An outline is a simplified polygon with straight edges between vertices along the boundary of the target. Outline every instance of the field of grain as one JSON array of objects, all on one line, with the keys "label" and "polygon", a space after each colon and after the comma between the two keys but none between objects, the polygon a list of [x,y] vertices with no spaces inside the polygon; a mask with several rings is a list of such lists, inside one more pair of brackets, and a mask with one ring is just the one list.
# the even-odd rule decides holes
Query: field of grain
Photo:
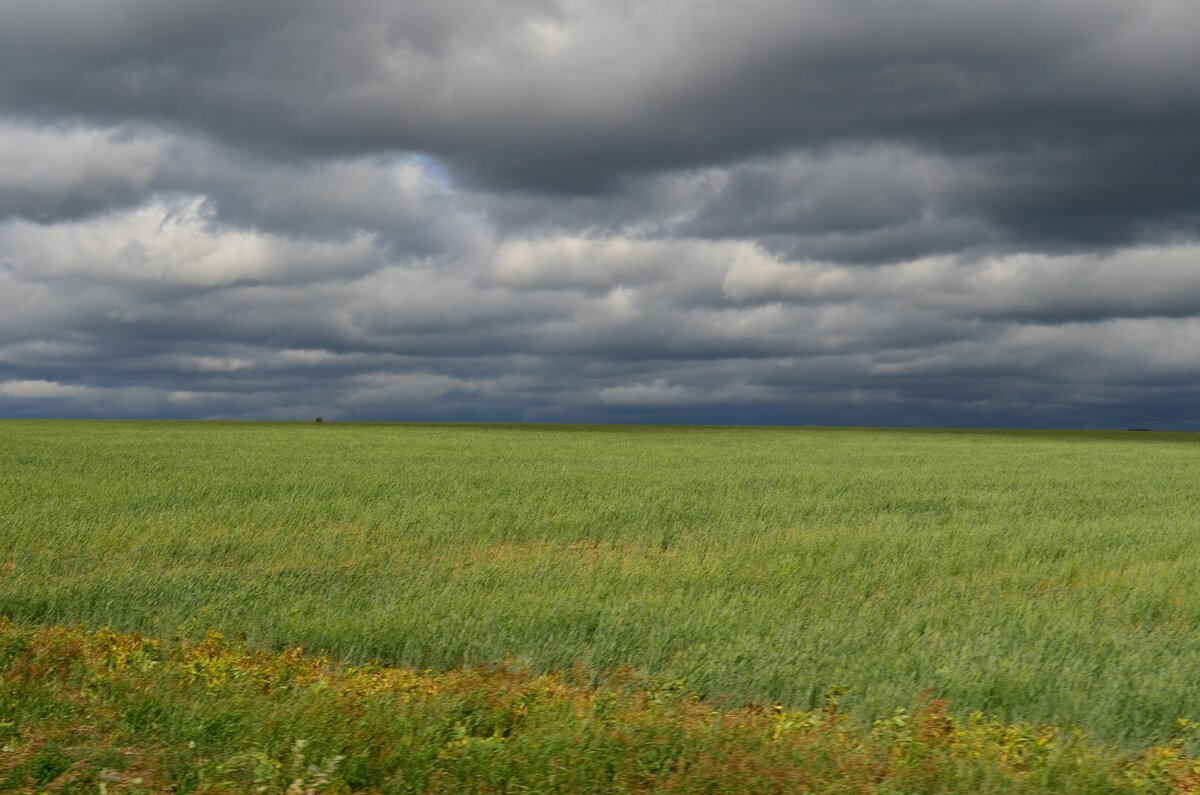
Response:
[{"label": "field of grain", "polygon": [[574,670],[598,683],[618,668],[730,707],[777,704],[788,710],[818,710],[831,689],[840,689],[839,710],[864,724],[922,697],[947,700],[957,721],[976,709],[999,721],[1069,725],[1112,747],[1142,748],[1174,736],[1181,716],[1200,719],[1200,438],[1186,434],[798,429],[0,421],[0,613],[19,627],[71,624],[195,641],[213,629],[267,652],[299,645],[352,665],[366,661],[431,670],[498,664],[539,674]]}]

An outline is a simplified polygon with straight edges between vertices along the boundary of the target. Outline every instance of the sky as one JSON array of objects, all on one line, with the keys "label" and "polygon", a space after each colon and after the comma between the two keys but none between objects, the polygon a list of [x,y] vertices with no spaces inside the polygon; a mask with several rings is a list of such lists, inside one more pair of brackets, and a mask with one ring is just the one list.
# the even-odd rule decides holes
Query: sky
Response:
[{"label": "sky", "polygon": [[424,420],[1200,429],[1200,5],[1191,0],[742,0],[203,0],[0,0],[0,416]]}]

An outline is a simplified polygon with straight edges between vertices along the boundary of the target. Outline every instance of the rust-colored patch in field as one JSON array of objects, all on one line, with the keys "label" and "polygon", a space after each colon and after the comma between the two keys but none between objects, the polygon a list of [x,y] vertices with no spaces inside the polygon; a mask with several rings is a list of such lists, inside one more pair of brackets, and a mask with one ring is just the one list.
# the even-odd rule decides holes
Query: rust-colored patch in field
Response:
[{"label": "rust-colored patch in field", "polygon": [[369,528],[363,525],[348,523],[334,523],[315,530],[314,533],[324,536],[332,536],[344,541],[354,541],[365,543],[370,542],[370,535]]}]

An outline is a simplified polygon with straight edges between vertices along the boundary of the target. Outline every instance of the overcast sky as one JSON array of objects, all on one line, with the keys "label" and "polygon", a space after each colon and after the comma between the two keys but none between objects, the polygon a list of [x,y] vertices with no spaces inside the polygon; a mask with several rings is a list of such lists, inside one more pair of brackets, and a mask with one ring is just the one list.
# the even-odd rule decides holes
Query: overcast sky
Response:
[{"label": "overcast sky", "polygon": [[1200,429],[1200,8],[1194,0],[742,0],[340,0],[0,0],[0,416],[219,417],[1191,428]]}]

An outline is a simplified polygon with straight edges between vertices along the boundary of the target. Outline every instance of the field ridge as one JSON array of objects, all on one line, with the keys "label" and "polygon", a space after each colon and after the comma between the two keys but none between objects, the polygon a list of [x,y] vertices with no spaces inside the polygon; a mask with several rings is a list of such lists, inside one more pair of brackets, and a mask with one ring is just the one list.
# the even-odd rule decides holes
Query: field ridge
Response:
[{"label": "field ridge", "polygon": [[15,792],[261,792],[266,793],[437,792],[755,792],[764,793],[1005,792],[1190,793],[1200,790],[1200,764],[1183,750],[1198,728],[1182,721],[1174,739],[1133,754],[1090,742],[1082,732],[1061,727],[1007,723],[975,713],[961,722],[948,713],[945,702],[924,696],[867,726],[840,712],[835,688],[815,710],[788,710],[779,705],[722,706],[704,702],[678,683],[641,680],[624,669],[593,685],[580,671],[539,676],[505,666],[435,672],[375,665],[351,666],[295,648],[271,655],[211,632],[198,643],[76,626],[22,626],[0,619],[0,788]]}]

